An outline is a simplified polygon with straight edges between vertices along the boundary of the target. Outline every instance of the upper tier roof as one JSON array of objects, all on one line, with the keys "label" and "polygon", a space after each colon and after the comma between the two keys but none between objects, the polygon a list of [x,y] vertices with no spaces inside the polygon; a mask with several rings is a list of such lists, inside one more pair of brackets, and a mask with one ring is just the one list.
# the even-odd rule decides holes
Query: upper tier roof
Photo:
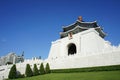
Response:
[{"label": "upper tier roof", "polygon": [[[94,28],[99,34],[103,39],[106,35],[103,31],[103,29],[99,26],[98,26],[96,21],[92,22],[85,22],[81,20],[80,22],[79,18],[75,23],[65,27],[63,27],[63,32],[60,33],[61,38],[67,37],[67,36],[69,32],[73,32],[73,34],[77,34],[75,33],[81,32],[87,30],[91,28]],[[77,28],[77,32],[76,31]]]},{"label": "upper tier roof", "polygon": [[74,24],[64,27],[63,28],[63,32],[65,32],[75,28],[77,26],[83,27],[86,28],[93,28],[100,27],[98,26],[96,21],[92,22],[81,22],[77,20]]}]

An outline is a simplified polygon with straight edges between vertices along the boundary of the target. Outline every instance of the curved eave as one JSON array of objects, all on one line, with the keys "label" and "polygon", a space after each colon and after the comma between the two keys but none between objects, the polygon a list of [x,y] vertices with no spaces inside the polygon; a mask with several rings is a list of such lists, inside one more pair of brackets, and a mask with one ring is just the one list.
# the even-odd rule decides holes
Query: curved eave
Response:
[{"label": "curved eave", "polygon": [[94,24],[92,23],[97,23],[97,21],[90,22],[86,22],[82,21],[82,22],[78,20],[75,22],[85,23],[89,23]]},{"label": "curved eave", "polygon": [[106,35],[105,31],[104,33],[103,31],[100,26],[99,28],[94,29],[99,33],[99,34],[103,39]]},{"label": "curved eave", "polygon": [[64,26],[63,29],[65,29],[69,27],[74,26],[77,22],[82,23],[83,23],[86,24],[84,23],[89,24],[96,24],[97,26],[97,21],[89,22],[80,22],[78,19],[76,22],[67,26]]},{"label": "curved eave", "polygon": [[71,32],[72,31],[73,31],[78,28],[82,29],[86,29],[86,30],[91,28],[86,27],[76,26],[76,27],[72,29],[65,32],[60,32],[60,35]]},{"label": "curved eave", "polygon": [[[76,26],[76,27],[72,29],[65,32],[60,32],[60,34],[61,36],[68,33],[73,31],[78,28],[83,30],[87,30],[91,28],[86,27]],[[98,27],[94,28],[99,34],[103,39],[106,35],[106,33],[104,33],[102,29],[100,28],[102,27]]]},{"label": "curved eave", "polygon": [[95,28],[98,27],[97,22],[96,21],[92,22],[84,22],[76,21],[76,23],[74,23],[68,26],[64,27],[63,28],[63,32],[65,32],[75,28],[77,26],[86,27],[87,29],[87,27],[91,28]]},{"label": "curved eave", "polygon": [[76,24],[76,22],[67,26],[63,26],[62,28],[64,29],[74,25]]}]

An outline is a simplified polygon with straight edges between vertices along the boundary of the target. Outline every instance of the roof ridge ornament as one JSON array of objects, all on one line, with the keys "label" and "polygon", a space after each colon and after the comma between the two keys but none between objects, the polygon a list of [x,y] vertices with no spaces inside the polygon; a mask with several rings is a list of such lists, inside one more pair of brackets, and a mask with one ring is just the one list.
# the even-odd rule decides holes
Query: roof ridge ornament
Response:
[{"label": "roof ridge ornament", "polygon": [[83,22],[83,20],[82,16],[79,16],[78,19],[78,21]]}]

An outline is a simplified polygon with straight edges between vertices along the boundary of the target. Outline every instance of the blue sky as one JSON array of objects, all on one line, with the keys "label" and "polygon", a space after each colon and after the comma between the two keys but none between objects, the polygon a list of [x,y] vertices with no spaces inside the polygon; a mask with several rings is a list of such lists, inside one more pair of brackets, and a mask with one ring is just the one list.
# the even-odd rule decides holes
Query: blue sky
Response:
[{"label": "blue sky", "polygon": [[35,57],[42,56],[43,59],[47,58],[51,45],[51,41],[53,41],[57,39],[59,39],[59,34],[62,30],[62,26],[66,26],[75,22],[76,21],[78,16],[83,16],[83,20],[86,21],[94,21],[96,20],[100,26],[104,27],[104,31],[108,34],[105,39],[110,41],[113,45],[118,45],[120,42],[120,0],[0,0],[0,56],[4,56],[10,52],[14,52],[18,54],[19,56],[23,50],[25,54],[25,58],[30,58]]}]

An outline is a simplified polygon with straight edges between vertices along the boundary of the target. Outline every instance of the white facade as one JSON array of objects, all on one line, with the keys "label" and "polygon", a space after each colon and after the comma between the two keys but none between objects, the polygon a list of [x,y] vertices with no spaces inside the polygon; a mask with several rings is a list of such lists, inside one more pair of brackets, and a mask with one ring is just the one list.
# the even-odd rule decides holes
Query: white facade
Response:
[{"label": "white facade", "polygon": [[49,55],[48,59],[54,59],[56,58],[68,56],[68,45],[72,43],[76,45],[77,53],[75,54],[80,54],[80,56],[87,55],[85,56],[90,55],[93,53],[95,53],[102,52],[105,48],[105,47],[109,46],[110,49],[109,43],[108,45],[104,39],[100,37],[98,32],[94,30],[94,28],[88,30],[75,34],[74,34],[72,39],[69,39],[69,37],[64,37],[66,38],[59,39],[53,42],[52,43],[52,44]]},{"label": "white facade", "polygon": [[[111,46],[109,42],[104,40],[104,39],[100,37],[98,32],[93,28],[87,30],[86,31],[80,32],[76,34],[74,34],[72,39],[69,39],[69,37],[64,37],[66,38],[59,39],[53,42],[52,43],[52,44],[49,55],[48,59],[45,61],[48,61],[50,65],[50,66],[52,69],[56,69],[73,68],[90,67],[94,66],[98,66],[115,65],[119,65],[120,63],[120,47],[117,47]],[[76,45],[76,54],[70,55],[68,55],[68,47],[69,49],[68,45],[72,43]]]}]

